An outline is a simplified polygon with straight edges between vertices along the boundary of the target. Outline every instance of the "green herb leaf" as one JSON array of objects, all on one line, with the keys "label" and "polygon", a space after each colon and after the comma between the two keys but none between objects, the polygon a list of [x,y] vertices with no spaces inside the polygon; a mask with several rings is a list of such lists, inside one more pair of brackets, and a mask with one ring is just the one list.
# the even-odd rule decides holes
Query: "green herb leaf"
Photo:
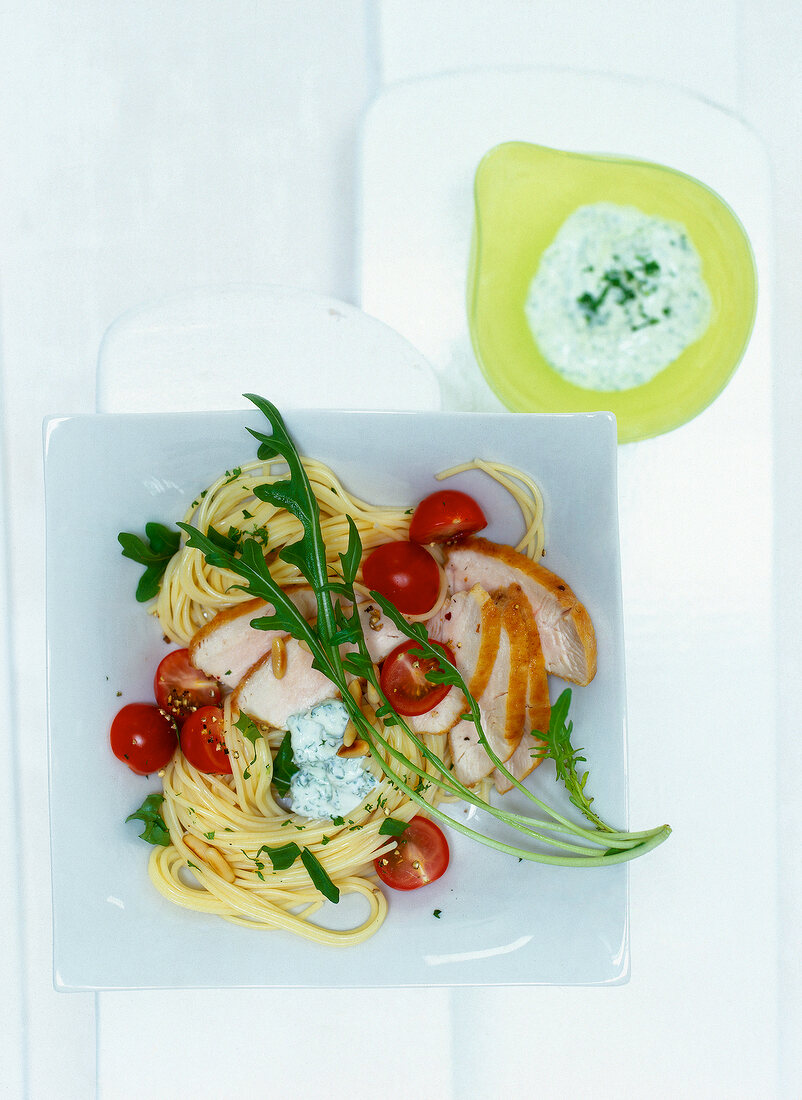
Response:
[{"label": "green herb leaf", "polygon": [[241,713],[234,724],[240,731],[246,739],[250,741],[254,746],[254,755],[246,767],[243,773],[243,779],[249,779],[251,774],[250,769],[257,757],[256,747],[256,743],[262,735],[261,731],[257,725],[245,714]]},{"label": "green herb leaf", "polygon": [[354,676],[366,678],[372,669],[372,663],[369,656],[356,652],[350,652],[344,656],[342,660],[343,668]]},{"label": "green herb leaf", "polygon": [[382,823],[378,831],[380,835],[400,836],[408,828],[409,822],[399,820],[388,817]]},{"label": "green herb leaf", "polygon": [[239,731],[249,740],[254,744],[262,737],[262,733],[258,726],[246,714],[241,713],[234,724]]},{"label": "green herb leaf", "polygon": [[220,549],[230,554],[235,553],[241,540],[241,533],[235,527],[230,527],[227,536],[219,532],[211,525],[207,530],[207,536],[212,543]]},{"label": "green herb leaf", "polygon": [[152,793],[146,797],[141,806],[126,818],[126,822],[133,820],[138,820],[145,823],[145,828],[139,836],[147,842],[153,845],[169,846],[171,842],[169,832],[159,810],[164,796],[160,793]]},{"label": "green herb leaf", "polygon": [[290,732],[287,731],[275,756],[273,768],[273,784],[281,797],[285,797],[289,793],[291,779],[299,770],[293,758]]},{"label": "green herb leaf", "polygon": [[568,721],[568,714],[572,697],[571,688],[566,688],[552,706],[548,731],[537,731],[538,735],[545,742],[532,754],[540,758],[548,758],[554,761],[557,779],[563,783],[571,801],[583,814],[586,818],[603,831],[613,831],[595,813],[591,808],[593,798],[584,793],[589,773],[585,771],[580,775],[577,765],[586,762],[586,757],[579,755],[583,750],[574,748],[571,741],[573,722]]},{"label": "green herb leaf", "polygon": [[265,399],[253,394],[245,394],[246,398],[252,401],[270,423],[273,432],[269,436],[249,428],[249,432],[260,442],[259,458],[272,458],[280,455],[288,465],[289,479],[255,487],[254,495],[279,507],[285,508],[301,522],[304,534],[301,539],[283,548],[280,554],[281,559],[296,566],[316,591],[318,602],[318,633],[327,638],[331,636],[333,624],[333,612],[328,594],[320,589],[320,581],[328,576],[325,545],[320,524],[319,504],[305,471],[300,457],[277,408]]},{"label": "green herb leaf", "polygon": [[290,842],[286,844],[275,848],[265,845],[261,846],[256,855],[257,859],[261,852],[267,852],[275,871],[282,871],[288,869],[295,861],[301,853],[300,847],[294,842]]},{"label": "green herb leaf", "polygon": [[122,549],[122,555],[146,567],[137,586],[136,596],[137,602],[146,602],[158,595],[160,583],[168,562],[178,550],[180,545],[180,534],[157,522],[150,522],[145,525],[146,541],[136,534],[121,532],[117,537]]},{"label": "green herb leaf", "polygon": [[329,900],[336,904],[340,899],[340,892],[338,888],[332,881],[327,873],[310,849],[304,848],[301,852],[301,859],[315,887]]},{"label": "green herb leaf", "polygon": [[356,578],[360,565],[362,553],[362,545],[358,530],[352,517],[348,514],[349,539],[346,552],[339,555],[343,570],[343,577],[346,584],[352,586]]}]

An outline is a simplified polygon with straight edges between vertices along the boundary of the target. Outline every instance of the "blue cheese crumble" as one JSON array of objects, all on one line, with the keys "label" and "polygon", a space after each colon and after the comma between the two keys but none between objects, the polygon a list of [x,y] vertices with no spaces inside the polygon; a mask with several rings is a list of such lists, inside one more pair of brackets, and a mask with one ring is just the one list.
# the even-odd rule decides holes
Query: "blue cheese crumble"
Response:
[{"label": "blue cheese crumble", "polygon": [[544,253],[529,290],[525,311],[529,326],[543,356],[560,375],[579,387],[618,392],[649,382],[706,332],[712,313],[711,295],[702,275],[702,261],[682,225],[648,215],[637,208],[609,203],[597,203],[578,208],[564,223]]},{"label": "blue cheese crumble", "polygon": [[343,735],[348,722],[348,712],[340,700],[329,700],[303,713],[292,716],[287,720],[294,760],[299,769],[291,778],[290,793],[293,813],[310,818],[340,817],[354,810],[376,784],[376,778],[364,768],[364,758],[341,758],[336,754],[343,742]]}]

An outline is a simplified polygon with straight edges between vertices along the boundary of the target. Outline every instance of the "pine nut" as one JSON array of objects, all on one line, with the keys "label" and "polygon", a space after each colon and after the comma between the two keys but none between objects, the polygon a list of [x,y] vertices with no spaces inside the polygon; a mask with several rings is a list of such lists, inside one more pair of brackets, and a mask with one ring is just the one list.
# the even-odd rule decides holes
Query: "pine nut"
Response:
[{"label": "pine nut", "polygon": [[357,737],[357,730],[352,720],[349,719],[343,734],[343,746],[347,748],[353,744]]},{"label": "pine nut", "polygon": [[215,848],[211,847],[208,849],[207,862],[209,865],[218,875],[231,884],[235,883],[236,875],[228,862],[220,852]]},{"label": "pine nut", "polygon": [[186,834],[183,839],[187,848],[200,859],[205,861],[209,846],[198,838],[190,834]]},{"label": "pine nut", "polygon": [[203,841],[191,834],[186,834],[183,839],[187,848],[202,861],[206,863],[213,871],[228,882],[233,884],[236,878],[235,873],[227,861],[217,849],[204,843]]},{"label": "pine nut", "polygon": [[273,639],[271,649],[271,657],[272,671],[275,679],[278,680],[282,679],[286,672],[287,664],[287,658],[286,643],[282,637],[277,637]]},{"label": "pine nut", "polygon": [[348,685],[348,690],[353,699],[357,704],[361,704],[362,694],[361,682],[357,679],[352,679]]},{"label": "pine nut", "polygon": [[368,743],[358,737],[353,743],[347,746],[344,744],[338,749],[337,756],[344,758],[349,758],[365,756],[369,755]]}]

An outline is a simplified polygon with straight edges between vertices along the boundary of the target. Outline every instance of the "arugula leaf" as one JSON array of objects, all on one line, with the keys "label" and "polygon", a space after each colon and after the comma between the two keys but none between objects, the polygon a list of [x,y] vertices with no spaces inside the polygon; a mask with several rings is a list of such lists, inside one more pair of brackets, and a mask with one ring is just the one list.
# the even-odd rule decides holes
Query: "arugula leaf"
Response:
[{"label": "arugula leaf", "polygon": [[118,541],[122,547],[122,555],[146,567],[139,581],[136,592],[137,602],[146,602],[158,595],[160,583],[168,562],[178,550],[180,545],[180,534],[158,522],[148,522],[145,526],[146,541],[136,534],[125,532],[118,533]]},{"label": "arugula leaf", "polygon": [[596,814],[590,806],[594,799],[584,791],[590,771],[586,770],[580,775],[576,765],[586,762],[586,757],[579,755],[583,750],[574,748],[571,741],[573,722],[567,720],[572,694],[570,688],[566,688],[552,705],[548,731],[536,731],[544,743],[532,755],[541,759],[548,758],[554,761],[557,779],[562,782],[569,796],[571,803],[579,809],[585,817],[603,831],[613,831]]},{"label": "arugula leaf", "polygon": [[340,899],[340,892],[338,887],[334,884],[325,870],[310,849],[304,847],[301,852],[301,859],[315,887],[329,900],[336,904]]},{"label": "arugula leaf", "polygon": [[291,778],[300,770],[293,758],[290,732],[287,731],[275,756],[273,768],[273,784],[281,797],[285,797],[289,793]]},{"label": "arugula leaf", "polygon": [[241,539],[241,532],[231,526],[227,535],[224,535],[211,526],[207,527],[207,537],[219,548],[232,554],[235,552]]},{"label": "arugula leaf", "polygon": [[271,425],[272,432],[269,436],[253,429],[247,429],[259,441],[258,457],[264,460],[280,456],[288,465],[289,479],[254,487],[254,494],[257,498],[286,509],[300,521],[304,532],[301,539],[284,547],[279,555],[282,560],[297,567],[315,590],[318,603],[318,632],[327,640],[333,632],[333,610],[328,594],[320,588],[321,579],[327,578],[328,571],[325,545],[320,524],[319,504],[307,476],[300,456],[275,405],[257,395],[245,394],[246,398],[254,403]]},{"label": "arugula leaf", "polygon": [[339,555],[343,571],[343,580],[347,586],[353,586],[360,566],[362,554],[362,545],[357,526],[351,515],[346,515],[349,531],[349,539],[346,551]]},{"label": "arugula leaf", "polygon": [[132,820],[139,820],[145,823],[145,828],[139,836],[147,842],[153,845],[169,846],[171,842],[169,832],[159,810],[164,798],[163,794],[156,792],[147,796],[140,807],[125,819],[126,823]]},{"label": "arugula leaf", "polygon": [[388,817],[382,823],[378,831],[380,835],[400,836],[408,828],[409,822],[399,820]]},{"label": "arugula leaf", "polygon": [[228,570],[242,577],[246,583],[232,586],[249,592],[271,603],[273,612],[253,620],[251,625],[258,629],[280,629],[309,644],[312,649],[319,646],[319,640],[314,630],[299,612],[282,588],[273,580],[264,557],[263,547],[255,538],[242,539],[239,558],[225,550],[206,535],[189,525],[179,521],[178,526],[187,533],[187,546],[201,551],[207,562],[217,568]]}]

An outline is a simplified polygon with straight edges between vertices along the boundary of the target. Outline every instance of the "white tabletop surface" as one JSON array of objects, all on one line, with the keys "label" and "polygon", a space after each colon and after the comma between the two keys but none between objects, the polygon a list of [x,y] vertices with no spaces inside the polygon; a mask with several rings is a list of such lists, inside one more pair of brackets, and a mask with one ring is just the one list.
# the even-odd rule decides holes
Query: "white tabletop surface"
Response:
[{"label": "white tabletop surface", "polygon": [[[422,2],[180,0],[109,6],[96,0],[10,0],[0,7],[0,340],[2,439],[0,574],[0,687],[7,702],[0,807],[10,887],[0,892],[0,990],[6,1010],[0,1036],[0,1095],[38,1098],[271,1095],[495,1097],[514,1091],[546,1097],[792,1097],[800,1094],[800,864],[791,831],[798,815],[800,676],[798,548],[801,544],[802,362],[798,336],[802,234],[798,182],[802,175],[802,9],[797,2],[642,0],[509,3]],[[773,258],[771,363],[755,364],[709,414],[662,443],[642,468],[631,450],[622,451],[622,526],[629,693],[631,815],[640,821],[655,808],[678,827],[669,844],[633,867],[631,879],[632,977],[619,988],[429,989],[297,992],[237,991],[59,994],[52,989],[48,827],[41,422],[44,415],[95,410],[97,355],[104,333],[119,315],[146,302],[209,284],[284,284],[359,305],[360,123],[371,101],[395,83],[459,69],[500,65],[566,67],[670,82],[735,112],[761,135],[772,165]],[[640,468],[663,474],[664,510]],[[666,521],[675,505],[689,509],[676,524]]]}]

